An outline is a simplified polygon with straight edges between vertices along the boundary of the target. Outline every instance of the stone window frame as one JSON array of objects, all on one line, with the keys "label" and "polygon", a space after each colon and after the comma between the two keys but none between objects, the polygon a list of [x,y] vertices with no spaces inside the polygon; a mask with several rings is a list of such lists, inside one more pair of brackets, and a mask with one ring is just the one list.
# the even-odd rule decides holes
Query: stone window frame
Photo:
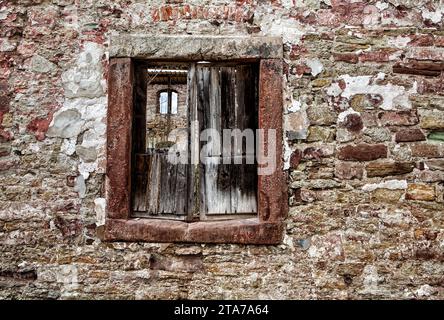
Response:
[{"label": "stone window frame", "polygon": [[[107,202],[105,225],[101,233],[103,241],[168,242],[210,243],[267,244],[278,244],[282,242],[284,229],[284,221],[288,213],[288,198],[286,176],[283,165],[282,152],[283,131],[282,126],[283,98],[283,46],[281,37],[239,36],[235,37],[213,36],[175,36],[119,35],[111,38],[108,77],[107,152],[105,193]],[[221,221],[207,221],[189,222],[131,217],[131,149],[134,75],[134,59],[176,61],[211,61],[228,62],[253,61],[259,63],[259,87],[258,128],[276,130],[276,159],[276,171],[270,175],[259,175],[257,188],[258,206],[257,217],[253,218]],[[266,137],[263,145],[267,148],[268,142]]]}]

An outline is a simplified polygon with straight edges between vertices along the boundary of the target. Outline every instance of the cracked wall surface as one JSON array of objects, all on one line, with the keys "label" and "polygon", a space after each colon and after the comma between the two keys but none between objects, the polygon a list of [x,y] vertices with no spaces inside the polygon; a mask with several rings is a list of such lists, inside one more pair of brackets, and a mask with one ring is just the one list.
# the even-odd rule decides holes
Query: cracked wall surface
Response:
[{"label": "cracked wall surface", "polygon": [[[79,298],[168,299],[177,298],[338,299],[394,298],[444,299],[444,3],[439,0],[272,0],[194,0],[144,1],[0,0],[0,298]],[[284,42],[284,160],[288,178],[290,207],[283,243],[276,246],[262,246],[138,243],[107,243],[100,241],[99,234],[105,218],[105,195],[107,76],[110,40],[116,34],[129,34],[233,36],[243,35],[280,36]]]}]

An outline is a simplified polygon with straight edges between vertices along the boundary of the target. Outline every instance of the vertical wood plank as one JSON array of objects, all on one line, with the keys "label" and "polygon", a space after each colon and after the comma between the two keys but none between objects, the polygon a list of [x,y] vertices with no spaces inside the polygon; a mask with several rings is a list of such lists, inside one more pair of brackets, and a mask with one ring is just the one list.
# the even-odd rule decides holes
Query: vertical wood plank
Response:
[{"label": "vertical wood plank", "polygon": [[197,87],[196,64],[191,64],[188,74],[187,82],[188,88],[188,133],[188,159],[189,163],[188,167],[187,182],[188,189],[187,196],[187,220],[189,221],[193,220],[193,217],[198,214],[197,203],[196,199],[199,189],[197,189],[196,184],[199,166],[192,163],[194,161],[192,154],[194,152],[200,148],[192,148],[195,146],[199,147],[199,137],[193,129],[192,122],[198,120],[197,109]]}]

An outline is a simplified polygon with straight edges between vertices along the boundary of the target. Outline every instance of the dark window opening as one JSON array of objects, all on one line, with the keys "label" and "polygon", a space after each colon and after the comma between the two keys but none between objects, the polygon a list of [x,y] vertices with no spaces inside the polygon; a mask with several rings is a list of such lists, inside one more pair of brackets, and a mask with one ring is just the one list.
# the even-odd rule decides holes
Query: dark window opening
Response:
[{"label": "dark window opening", "polygon": [[[221,220],[257,216],[257,162],[245,161],[250,157],[254,157],[255,142],[253,149],[246,147],[246,137],[236,149],[232,146],[228,153],[224,152],[224,129],[252,130],[255,140],[255,131],[258,127],[258,65],[254,63],[150,63],[142,62],[135,65],[135,81],[132,138],[132,216],[190,221],[205,220]],[[200,135],[205,129],[212,129],[220,135],[219,149],[215,140],[205,139]],[[205,152],[198,163],[191,163],[192,148],[197,146],[199,154],[203,147]],[[171,155],[188,159],[186,163],[174,163],[168,159]],[[227,163],[227,153],[230,159]]]}]

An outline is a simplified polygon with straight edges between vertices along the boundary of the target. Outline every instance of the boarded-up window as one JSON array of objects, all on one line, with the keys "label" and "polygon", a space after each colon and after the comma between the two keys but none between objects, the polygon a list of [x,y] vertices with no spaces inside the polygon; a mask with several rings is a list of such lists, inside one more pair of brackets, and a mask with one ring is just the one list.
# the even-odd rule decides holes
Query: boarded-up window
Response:
[{"label": "boarded-up window", "polygon": [[[133,131],[134,146],[133,151],[132,206],[134,216],[170,219],[179,219],[188,221],[218,219],[228,219],[256,215],[257,211],[257,167],[255,161],[255,131],[257,127],[258,83],[258,72],[256,64],[219,64],[206,62],[202,63],[152,64],[139,66],[136,73],[135,112]],[[200,157],[192,163],[192,153],[195,149]],[[171,155],[175,155],[181,162],[174,164],[171,160]]]}]

